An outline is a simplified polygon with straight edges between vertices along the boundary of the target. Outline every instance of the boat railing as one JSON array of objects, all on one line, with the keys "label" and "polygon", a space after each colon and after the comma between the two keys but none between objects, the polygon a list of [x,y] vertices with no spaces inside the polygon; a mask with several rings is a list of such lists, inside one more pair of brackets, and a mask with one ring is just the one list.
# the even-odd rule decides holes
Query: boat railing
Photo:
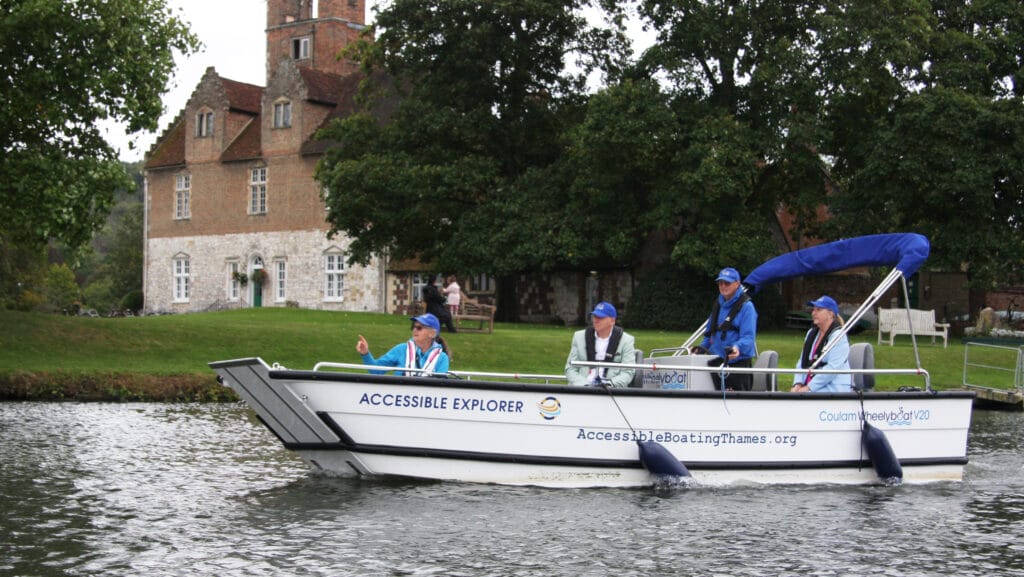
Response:
[{"label": "boat railing", "polygon": [[[611,368],[656,371],[660,369],[667,369],[714,373],[718,373],[723,371],[722,367],[694,365],[687,365],[683,366],[675,364],[660,365],[656,362],[646,363],[617,363],[582,361],[572,361],[571,365],[599,368]],[[930,374],[924,368],[898,369],[872,368],[865,369],[811,369],[811,374],[859,374],[914,375],[923,377],[926,390],[931,391]],[[806,374],[808,369],[789,368],[735,367],[729,366],[726,372],[730,374]]]},{"label": "boat railing", "polygon": [[[962,383],[966,386],[985,388],[1002,388],[977,384],[969,382],[968,368],[980,369],[978,372],[989,371],[994,371],[998,373],[1011,373],[1013,381],[1012,387],[1024,395],[1024,346],[1014,347],[1010,346],[967,341],[964,348],[964,366]],[[1000,350],[1008,353],[1007,359],[1015,357],[1012,369],[1004,366],[989,364],[993,355],[986,355],[986,363],[979,360],[972,361],[968,359],[973,349],[982,355],[984,350],[993,351],[998,355]]]},{"label": "boat railing", "polygon": [[445,373],[438,373],[423,369],[415,368],[390,367],[352,363],[328,362],[320,362],[314,365],[313,371],[320,371],[326,369],[338,369],[384,371],[388,372],[397,371],[408,373],[415,373],[421,376],[453,376],[465,379],[474,379],[485,378],[520,381],[522,380],[541,381],[548,383],[552,381],[563,381],[567,380],[564,375],[521,373],[485,372],[477,371],[449,371]]},{"label": "boat railing", "polygon": [[649,350],[650,357],[665,356],[673,356],[677,357],[691,354],[692,352],[691,348],[685,345],[679,347],[657,348]]},{"label": "boat railing", "polygon": [[[394,367],[386,367],[375,365],[369,365],[357,363],[327,362],[319,362],[313,367],[313,371],[321,371],[325,369],[339,369],[362,370],[390,371],[398,369]],[[432,374],[432,371],[416,368],[400,368],[404,372],[423,374]]]},{"label": "boat railing", "polygon": [[518,381],[521,380],[537,380],[549,383],[552,381],[567,381],[566,375],[539,374],[519,373],[483,372],[476,371],[449,371],[449,373],[463,378],[493,378]]}]

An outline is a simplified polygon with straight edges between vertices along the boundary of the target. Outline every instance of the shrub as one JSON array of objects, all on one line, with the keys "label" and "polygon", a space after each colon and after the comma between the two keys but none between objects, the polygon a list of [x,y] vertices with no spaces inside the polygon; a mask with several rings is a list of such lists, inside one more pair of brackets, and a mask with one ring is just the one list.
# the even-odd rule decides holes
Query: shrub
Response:
[{"label": "shrub", "polygon": [[17,309],[26,312],[39,309],[43,306],[47,299],[41,294],[28,290],[22,290],[17,301]]},{"label": "shrub", "polygon": [[670,263],[666,263],[640,281],[634,293],[623,321],[624,326],[640,329],[657,329],[691,331],[696,330],[706,319],[717,290],[713,282],[708,279],[706,274],[681,269]]},{"label": "shrub", "polygon": [[130,310],[136,312],[142,310],[144,303],[143,292],[140,290],[133,290],[123,296],[120,302],[120,308],[123,310]]},{"label": "shrub", "polygon": [[117,302],[115,298],[112,294],[113,282],[109,277],[105,277],[90,283],[83,288],[83,298],[86,305],[99,311],[105,312],[109,310],[117,308]]},{"label": "shrub", "polygon": [[47,301],[44,307],[58,312],[69,307],[80,298],[80,289],[76,282],[74,273],[64,264],[52,264],[47,271],[43,280],[43,292]]},{"label": "shrub", "polygon": [[[668,262],[640,281],[623,319],[624,326],[640,329],[656,329],[692,332],[704,323],[711,311],[712,304],[718,293],[714,280],[703,273],[679,268]],[[752,298],[758,313],[758,330],[774,329],[784,326],[786,311],[785,302],[778,286],[768,286]]]},{"label": "shrub", "polygon": [[779,285],[771,285],[764,288],[756,294],[753,298],[758,314],[758,330],[779,329],[785,327],[785,320],[788,309],[784,298],[781,292]]}]

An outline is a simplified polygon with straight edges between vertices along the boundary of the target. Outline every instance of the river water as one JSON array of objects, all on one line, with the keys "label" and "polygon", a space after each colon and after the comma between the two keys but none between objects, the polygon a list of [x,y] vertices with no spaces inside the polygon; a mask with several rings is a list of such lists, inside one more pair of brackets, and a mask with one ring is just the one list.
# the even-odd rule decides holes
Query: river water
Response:
[{"label": "river water", "polygon": [[970,460],[964,482],[892,487],[762,487],[566,490],[391,480],[355,480],[314,476],[240,405],[0,403],[0,576],[102,575],[107,576],[509,576],[802,575],[833,576],[1024,575],[1024,415],[975,410],[970,439]]}]

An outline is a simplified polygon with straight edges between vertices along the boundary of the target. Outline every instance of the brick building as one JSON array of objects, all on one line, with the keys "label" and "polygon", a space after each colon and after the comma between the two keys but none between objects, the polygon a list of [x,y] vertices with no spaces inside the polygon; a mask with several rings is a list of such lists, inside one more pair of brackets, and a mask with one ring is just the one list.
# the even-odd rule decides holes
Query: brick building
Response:
[{"label": "brick building", "polygon": [[[325,211],[313,173],[325,145],[311,138],[327,121],[352,113],[361,73],[353,63],[337,59],[338,53],[364,29],[365,0],[267,0],[266,56],[267,86],[263,87],[223,78],[210,66],[183,109],[150,150],[146,160],[144,286],[146,312],[175,313],[261,306],[295,306],[318,309],[405,313],[418,301],[427,277],[437,273],[426,264],[411,261],[393,262],[379,257],[364,268],[345,265],[347,237],[326,238]],[[507,279],[504,295],[489,275],[458,276],[463,290],[471,297],[486,303],[504,302],[498,315],[507,320],[580,323],[597,300],[613,300],[621,309],[631,296],[632,272],[616,271],[565,271]]]},{"label": "brick building", "polygon": [[313,173],[324,144],[313,141],[315,131],[333,118],[351,113],[360,76],[354,63],[337,59],[338,52],[364,29],[365,0],[267,0],[267,87],[262,87],[222,78],[209,67],[187,104],[155,144],[146,158],[144,283],[146,312],[188,312],[252,306],[285,306],[335,310],[384,311],[385,263],[379,259],[362,268],[345,265],[347,239],[341,236],[328,240],[324,206]]}]

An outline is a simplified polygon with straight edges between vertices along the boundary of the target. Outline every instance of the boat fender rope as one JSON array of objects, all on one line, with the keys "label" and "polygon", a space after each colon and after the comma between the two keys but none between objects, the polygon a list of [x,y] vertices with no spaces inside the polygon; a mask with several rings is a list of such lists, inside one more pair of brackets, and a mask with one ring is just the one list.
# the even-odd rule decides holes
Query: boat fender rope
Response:
[{"label": "boat fender rope", "polygon": [[619,405],[612,391],[608,381],[604,380],[598,385],[607,391],[611,399],[630,431],[638,446],[640,463],[648,472],[661,480],[679,478],[692,477],[687,468],[667,449],[659,443],[650,439],[642,441],[631,424]]},{"label": "boat fender rope", "polygon": [[732,415],[728,407],[726,391],[726,373],[727,361],[723,360],[720,370],[719,377],[720,377],[719,381],[721,388],[723,404],[727,415]]}]

